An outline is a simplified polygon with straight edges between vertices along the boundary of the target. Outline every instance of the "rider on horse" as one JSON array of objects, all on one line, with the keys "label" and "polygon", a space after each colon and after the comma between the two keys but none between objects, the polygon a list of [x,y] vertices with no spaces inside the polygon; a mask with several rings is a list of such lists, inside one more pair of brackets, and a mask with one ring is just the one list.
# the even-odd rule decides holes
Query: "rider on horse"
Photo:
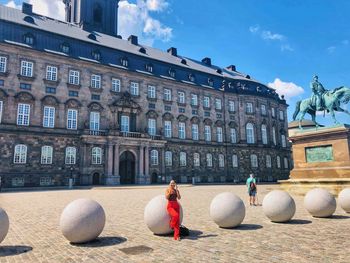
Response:
[{"label": "rider on horse", "polygon": [[326,91],[327,91],[323,86],[318,80],[318,76],[316,75],[315,75],[312,82],[311,81],[310,86],[312,90],[313,95],[312,96],[312,105],[314,108],[314,109],[318,111],[323,109],[324,105],[324,101],[323,96]]}]

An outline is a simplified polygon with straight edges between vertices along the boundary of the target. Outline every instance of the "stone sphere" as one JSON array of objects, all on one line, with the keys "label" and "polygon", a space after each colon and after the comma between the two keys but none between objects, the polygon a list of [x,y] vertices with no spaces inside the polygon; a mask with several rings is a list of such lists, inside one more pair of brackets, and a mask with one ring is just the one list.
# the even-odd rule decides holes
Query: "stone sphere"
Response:
[{"label": "stone sphere", "polygon": [[340,192],[338,197],[338,201],[341,207],[345,212],[350,213],[350,188],[345,188],[347,189],[344,189]]},{"label": "stone sphere", "polygon": [[219,227],[228,228],[232,228],[238,226],[243,220],[245,216],[245,206],[243,202],[239,197],[232,193],[228,192],[224,192],[219,194],[215,196],[211,203],[210,208],[210,215],[213,220]]},{"label": "stone sphere", "polygon": [[[169,234],[174,231],[170,228],[170,222],[171,218],[167,211],[167,200],[164,195],[158,195],[150,200],[146,206],[144,212],[144,220],[147,226],[153,233],[158,235]],[[180,225],[183,218],[183,210],[180,204]]]},{"label": "stone sphere", "polygon": [[73,201],[66,206],[63,211],[61,215],[60,222],[60,228],[64,237],[73,243],[83,243],[91,241],[97,238],[104,229],[105,221],[105,213],[101,205],[95,201],[90,199],[86,199],[82,198]]},{"label": "stone sphere", "polygon": [[0,209],[0,243],[4,240],[8,232],[9,228],[9,219],[7,214],[6,211],[1,208]]},{"label": "stone sphere", "polygon": [[286,222],[290,220],[294,216],[296,209],[295,201],[293,199],[287,192],[279,190],[274,190],[267,194],[263,200],[262,204],[264,213],[272,222]]},{"label": "stone sphere", "polygon": [[304,205],[306,209],[312,216],[317,217],[329,217],[335,212],[336,208],[336,201],[333,195],[328,192],[327,190],[321,188],[317,188],[309,191],[304,198]]}]

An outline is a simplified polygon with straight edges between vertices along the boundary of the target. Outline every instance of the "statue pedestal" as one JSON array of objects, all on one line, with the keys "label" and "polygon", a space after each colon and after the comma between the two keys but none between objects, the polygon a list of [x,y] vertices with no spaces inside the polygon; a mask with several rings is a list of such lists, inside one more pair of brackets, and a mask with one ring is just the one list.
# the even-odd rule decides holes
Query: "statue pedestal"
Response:
[{"label": "statue pedestal", "polygon": [[317,128],[311,128],[303,130],[295,129],[289,131],[289,137],[293,144],[292,148],[293,154],[294,167],[290,175],[290,179],[279,181],[283,189],[300,194],[304,194],[309,190],[316,187],[326,188],[333,193],[336,194],[343,189],[350,186],[350,126],[344,125],[338,125],[340,126]]}]

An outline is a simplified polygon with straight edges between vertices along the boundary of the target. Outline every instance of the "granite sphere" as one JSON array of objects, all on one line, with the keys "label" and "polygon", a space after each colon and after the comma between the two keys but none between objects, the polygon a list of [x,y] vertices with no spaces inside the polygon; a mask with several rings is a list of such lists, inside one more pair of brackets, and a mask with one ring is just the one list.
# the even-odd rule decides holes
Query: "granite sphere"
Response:
[{"label": "granite sphere", "polygon": [[[171,218],[167,211],[167,200],[164,195],[158,195],[150,200],[146,206],[144,212],[144,220],[147,226],[153,233],[158,235],[169,234],[174,231],[170,228],[170,220]],[[183,210],[180,204],[180,225],[183,218]]]},{"label": "granite sphere", "polygon": [[274,190],[267,194],[263,200],[263,205],[262,203],[264,214],[273,222],[286,222],[290,220],[294,216],[296,209],[296,207],[294,199],[287,192],[279,190]]},{"label": "granite sphere", "polygon": [[245,206],[243,202],[239,197],[232,193],[228,192],[224,192],[219,194],[215,196],[211,203],[210,208],[210,215],[212,219],[219,227],[226,228],[232,228],[238,226],[244,220],[245,214]]},{"label": "granite sphere", "polygon": [[1,208],[0,209],[0,243],[4,240],[8,232],[9,228],[9,219],[7,214],[5,210]]},{"label": "granite sphere", "polygon": [[347,189],[344,189],[340,192],[338,197],[338,201],[341,207],[345,212],[350,213],[350,188],[345,188]]},{"label": "granite sphere", "polygon": [[304,205],[306,209],[312,216],[317,217],[323,218],[324,217],[330,217],[335,212],[336,208],[336,201],[333,195],[326,190],[321,188],[316,188],[311,190],[305,195],[304,200]]},{"label": "granite sphere", "polygon": [[73,201],[66,206],[63,211],[61,215],[60,222],[60,228],[64,237],[73,243],[83,243],[91,241],[97,238],[103,230],[105,223],[105,214],[104,210],[100,204],[94,200],[82,198]]}]

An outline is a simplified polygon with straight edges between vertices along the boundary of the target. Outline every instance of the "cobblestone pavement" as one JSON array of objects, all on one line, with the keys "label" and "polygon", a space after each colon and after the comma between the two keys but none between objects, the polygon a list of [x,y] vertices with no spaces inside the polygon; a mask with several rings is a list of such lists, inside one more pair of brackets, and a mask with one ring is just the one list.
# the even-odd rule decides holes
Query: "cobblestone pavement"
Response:
[{"label": "cobblestone pavement", "polygon": [[[138,262],[302,262],[350,262],[349,248],[350,244],[350,215],[344,212],[338,207],[334,217],[329,219],[312,218],[303,207],[303,197],[295,196],[297,211],[293,221],[288,224],[271,223],[264,215],[261,206],[253,207],[248,206],[243,224],[238,229],[220,229],[211,220],[209,214],[210,202],[216,194],[226,191],[234,192],[242,198],[247,206],[245,186],[211,186],[180,187],[182,198],[181,202],[184,210],[184,223],[192,232],[191,236],[178,242],[173,240],[171,236],[162,237],[153,235],[144,224],[143,217],[144,207],[151,198],[159,194],[164,194],[164,187],[125,189],[121,188],[109,189],[100,188],[87,190],[24,192],[20,193],[0,193],[0,206],[6,210],[10,218],[10,227],[9,234],[0,246],[0,262]],[[60,214],[67,203],[77,198],[88,197],[96,200],[104,207],[107,219],[105,228],[97,242],[77,246],[71,245],[61,234],[58,226]],[[262,202],[263,198],[270,190],[278,188],[276,185],[259,186],[259,201]],[[25,253],[20,253],[26,250],[30,250]]]}]

